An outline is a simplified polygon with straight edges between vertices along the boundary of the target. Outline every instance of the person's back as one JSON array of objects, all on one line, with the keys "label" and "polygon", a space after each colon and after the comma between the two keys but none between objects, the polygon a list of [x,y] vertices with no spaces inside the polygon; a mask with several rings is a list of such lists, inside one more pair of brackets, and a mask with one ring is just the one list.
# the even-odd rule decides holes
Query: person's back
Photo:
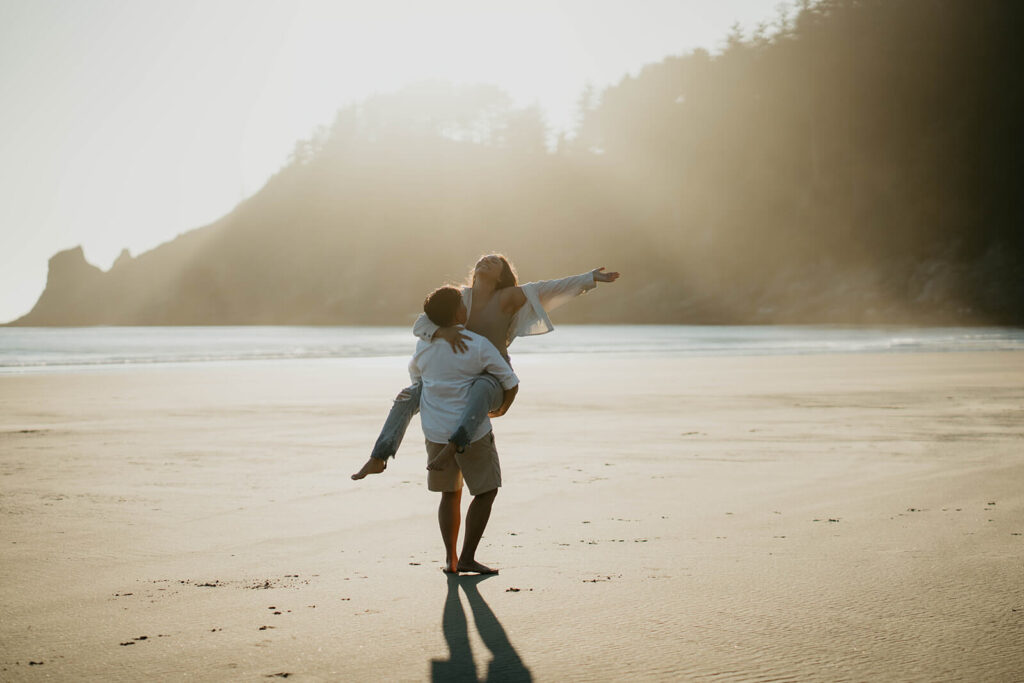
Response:
[{"label": "person's back", "polygon": [[[510,389],[518,383],[518,379],[490,341],[478,334],[466,331],[468,348],[465,353],[452,353],[448,343],[440,339],[429,342],[420,339],[410,364],[410,376],[423,382],[420,403],[421,422],[425,437],[434,443],[446,443],[452,433],[458,426],[469,397],[470,388],[478,375],[486,371],[496,377],[505,389]],[[490,420],[485,418],[470,437],[471,442],[481,438],[491,430]]]}]

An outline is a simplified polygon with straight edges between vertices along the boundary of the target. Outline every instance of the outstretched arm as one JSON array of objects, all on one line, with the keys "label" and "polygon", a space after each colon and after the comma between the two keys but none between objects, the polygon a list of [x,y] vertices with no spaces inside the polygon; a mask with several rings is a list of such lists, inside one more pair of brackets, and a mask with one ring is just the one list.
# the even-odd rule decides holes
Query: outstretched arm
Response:
[{"label": "outstretched arm", "polygon": [[523,286],[532,288],[544,310],[549,312],[559,307],[575,297],[592,289],[602,282],[608,283],[616,281],[620,276],[618,272],[605,272],[605,267],[599,267],[589,272],[556,280],[538,281]]},{"label": "outstretched arm", "polygon": [[511,304],[506,307],[505,301],[502,302],[504,310],[515,313],[509,332],[509,342],[516,337],[548,333],[554,328],[546,314],[576,297],[596,287],[599,282],[615,282],[619,277],[619,272],[605,272],[604,266],[578,275],[554,280],[529,282],[515,288],[507,288],[516,291],[506,294]]},{"label": "outstretched arm", "polygon": [[[608,283],[615,282],[621,275],[617,272],[605,272],[605,267],[600,267],[588,273],[555,280],[541,281],[525,285],[533,288],[541,305],[545,311],[554,310],[576,296],[596,287],[597,283]],[[514,314],[527,303],[528,299],[523,287],[517,286],[502,290],[502,309],[509,314]]]}]

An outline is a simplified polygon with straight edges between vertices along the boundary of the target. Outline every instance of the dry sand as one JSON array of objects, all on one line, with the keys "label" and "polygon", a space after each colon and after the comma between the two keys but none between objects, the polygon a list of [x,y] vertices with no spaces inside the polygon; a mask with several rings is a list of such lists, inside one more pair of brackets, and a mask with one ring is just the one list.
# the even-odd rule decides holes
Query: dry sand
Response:
[{"label": "dry sand", "polygon": [[0,680],[197,680],[477,680],[1023,680],[1024,667],[1024,353],[951,354],[655,359],[597,356],[515,359],[524,384],[516,406],[495,424],[505,480],[478,558],[502,568],[499,577],[450,580],[442,573],[435,495],[425,491],[424,454],[418,422],[387,472],[358,483],[347,478],[364,460],[390,399],[405,380],[403,359],[187,367],[0,377]]}]

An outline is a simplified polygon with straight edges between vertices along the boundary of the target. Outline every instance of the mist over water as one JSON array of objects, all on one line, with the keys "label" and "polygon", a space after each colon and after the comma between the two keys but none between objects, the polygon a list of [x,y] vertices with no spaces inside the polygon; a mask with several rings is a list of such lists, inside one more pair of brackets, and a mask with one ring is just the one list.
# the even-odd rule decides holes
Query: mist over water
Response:
[{"label": "mist over water", "polygon": [[[258,326],[250,327],[107,327],[85,328],[0,328],[0,374],[96,369],[135,368],[181,364],[259,362],[352,358],[405,357],[411,355],[416,342],[408,327],[298,327]],[[657,325],[587,326],[563,325],[555,333],[522,340],[509,347],[513,357],[522,355],[560,357],[596,354],[660,356],[711,356],[980,351],[1024,351],[1024,330],[1012,328],[957,327],[953,328],[854,327],[830,326],[665,326]]]}]

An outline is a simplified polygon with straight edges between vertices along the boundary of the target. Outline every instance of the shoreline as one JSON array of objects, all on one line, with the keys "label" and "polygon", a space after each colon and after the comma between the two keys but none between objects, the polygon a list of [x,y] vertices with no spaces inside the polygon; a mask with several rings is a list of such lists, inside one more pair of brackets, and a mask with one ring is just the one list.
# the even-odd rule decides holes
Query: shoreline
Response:
[{"label": "shoreline", "polygon": [[[0,376],[45,373],[148,370],[196,365],[208,370],[239,364],[282,363],[332,363],[345,359],[375,359],[408,358],[416,341],[407,328],[219,328],[113,328],[16,331],[0,335]],[[565,360],[580,356],[636,359],[641,363],[651,359],[668,360],[715,357],[797,356],[874,353],[956,353],[1024,351],[1024,331],[1013,328],[937,328],[804,326],[607,326],[563,325],[552,335],[541,335],[513,346],[514,357],[549,357]]]}]

